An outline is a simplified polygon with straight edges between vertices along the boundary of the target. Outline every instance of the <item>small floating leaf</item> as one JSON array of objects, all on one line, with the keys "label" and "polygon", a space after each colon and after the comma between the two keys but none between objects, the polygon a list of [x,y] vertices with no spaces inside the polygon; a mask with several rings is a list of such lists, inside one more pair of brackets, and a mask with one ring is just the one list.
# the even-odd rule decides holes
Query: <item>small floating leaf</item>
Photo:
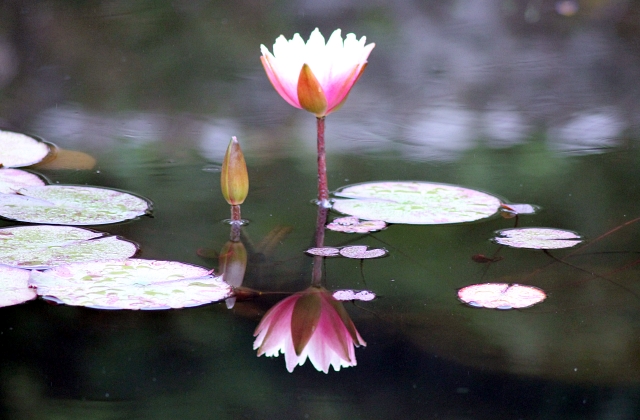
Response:
[{"label": "small floating leaf", "polygon": [[232,295],[232,288],[222,280],[220,276],[213,276],[208,269],[180,262],[134,259],[124,260],[68,264],[41,272],[32,270],[29,282],[44,299],[75,306],[83,306],[101,309],[137,309],[154,310],[189,307],[220,301]]},{"label": "small floating leaf", "polygon": [[376,294],[374,292],[365,290],[361,291],[349,290],[338,290],[333,292],[333,296],[336,300],[347,301],[359,300],[362,301],[371,301],[376,298]]},{"label": "small floating leaf", "polygon": [[36,298],[36,291],[28,287],[29,271],[0,265],[0,307],[10,306],[22,303]]},{"label": "small floating leaf", "polygon": [[501,215],[505,218],[512,218],[518,215],[528,214],[532,214],[536,213],[539,209],[539,207],[528,204],[508,204],[502,203],[500,206]]},{"label": "small floating leaf", "polygon": [[2,168],[0,171],[0,193],[10,194],[15,192],[24,187],[33,186],[44,186],[45,184],[44,180],[38,176],[32,173],[18,169]]},{"label": "small floating leaf", "polygon": [[339,212],[367,220],[382,220],[388,223],[421,224],[444,224],[469,222],[487,218],[495,214],[499,209],[501,202],[498,198],[482,192],[453,185],[426,182],[408,181],[394,182],[388,181],[357,184],[340,189],[335,195],[346,199],[336,199],[332,208]]},{"label": "small floating leaf", "polygon": [[340,254],[344,257],[356,259],[366,259],[379,258],[387,255],[387,250],[383,249],[376,248],[376,249],[367,250],[367,246],[359,245],[354,246],[350,246],[340,249]]},{"label": "small floating leaf", "polygon": [[551,249],[570,248],[582,242],[582,238],[575,232],[565,230],[549,228],[513,228],[496,231],[497,236],[493,240],[498,244],[516,248],[539,249]]},{"label": "small floating leaf", "polygon": [[32,269],[44,269],[63,264],[111,259],[126,259],[134,255],[137,251],[137,246],[133,243],[115,236],[107,236],[103,233],[75,227],[61,226],[39,225],[35,226],[23,226],[4,228],[0,229],[0,264],[16,267]]},{"label": "small floating leaf", "polygon": [[96,225],[114,223],[136,218],[149,212],[151,206],[149,201],[129,193],[105,188],[68,185],[47,185],[23,188],[18,191],[19,195],[15,194],[0,194],[0,217],[23,222],[63,225]]},{"label": "small floating leaf", "polygon": [[458,290],[458,298],[463,302],[471,306],[505,310],[510,309],[526,308],[541,302],[546,298],[546,293],[537,287],[516,284],[500,283],[485,283],[483,284],[476,284],[464,287]]},{"label": "small floating leaf", "polygon": [[56,151],[55,158],[51,160],[47,160],[44,162],[37,165],[38,170],[83,170],[89,170],[94,168],[96,164],[96,159],[92,156],[86,153],[79,151],[57,148]]},{"label": "small floating leaf", "polygon": [[6,168],[11,168],[29,166],[37,163],[43,160],[50,152],[50,147],[46,143],[33,137],[24,134],[8,131],[0,130],[0,164]]},{"label": "small floating leaf", "polygon": [[338,248],[328,247],[320,247],[318,248],[310,248],[304,252],[310,255],[311,255],[327,257],[333,257],[338,256],[340,252]]},{"label": "small floating leaf", "polygon": [[348,216],[347,217],[337,218],[327,225],[326,228],[333,231],[349,233],[365,233],[382,230],[386,227],[386,223],[380,220],[362,221],[356,217]]}]

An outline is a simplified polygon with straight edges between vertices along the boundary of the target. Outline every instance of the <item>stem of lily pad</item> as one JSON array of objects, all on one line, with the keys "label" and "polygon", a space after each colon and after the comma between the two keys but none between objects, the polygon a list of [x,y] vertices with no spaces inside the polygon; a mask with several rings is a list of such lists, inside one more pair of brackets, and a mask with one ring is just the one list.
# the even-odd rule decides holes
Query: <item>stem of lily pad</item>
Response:
[{"label": "stem of lily pad", "polygon": [[231,218],[233,222],[240,222],[241,220],[241,214],[240,205],[232,205],[231,208]]},{"label": "stem of lily pad", "polygon": [[317,145],[318,155],[317,159],[318,165],[318,205],[327,208],[331,207],[328,188],[326,163],[325,142],[324,136],[325,128],[325,117],[317,117]]}]

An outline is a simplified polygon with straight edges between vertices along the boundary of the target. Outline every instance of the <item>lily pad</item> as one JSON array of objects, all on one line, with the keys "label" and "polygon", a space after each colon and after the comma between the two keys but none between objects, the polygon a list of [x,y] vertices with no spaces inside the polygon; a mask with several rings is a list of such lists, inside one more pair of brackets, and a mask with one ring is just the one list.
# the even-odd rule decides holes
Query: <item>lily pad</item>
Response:
[{"label": "lily pad", "polygon": [[29,271],[0,265],[0,307],[15,305],[34,299],[37,297],[36,291],[28,287]]},{"label": "lily pad", "polygon": [[356,245],[354,246],[350,246],[340,249],[340,255],[344,257],[356,259],[367,259],[378,258],[386,256],[388,252],[384,249],[378,248],[367,250],[367,246],[361,245]]},{"label": "lily pad", "polygon": [[43,160],[51,151],[50,146],[46,143],[33,137],[20,133],[8,131],[0,130],[0,164],[6,168],[11,168],[29,166],[37,163]]},{"label": "lily pad", "polygon": [[371,301],[375,299],[376,295],[374,292],[366,290],[359,291],[351,290],[335,290],[332,295],[336,300],[347,301],[359,300],[362,301]]},{"label": "lily pad", "polygon": [[490,217],[497,213],[500,207],[501,200],[486,193],[453,185],[413,181],[406,181],[394,182],[388,181],[357,184],[340,189],[335,194],[339,199],[334,200],[333,209],[339,212],[367,220],[382,220],[388,223],[419,224],[445,224],[470,222]]},{"label": "lily pad", "polygon": [[581,236],[575,232],[566,230],[549,228],[513,228],[496,231],[497,236],[492,240],[498,244],[514,248],[541,249],[554,249],[569,248],[583,242]]},{"label": "lily pad", "polygon": [[543,301],[546,297],[546,293],[542,290],[536,287],[516,284],[500,283],[486,283],[482,284],[476,284],[464,287],[458,290],[458,299],[470,306],[504,310],[524,308],[532,306]]},{"label": "lily pad", "polygon": [[22,188],[15,194],[0,194],[0,217],[23,222],[62,225],[95,225],[115,223],[135,218],[148,213],[152,207],[149,201],[130,193],[104,188],[84,186],[64,185],[48,185]]},{"label": "lily pad", "polygon": [[388,225],[382,220],[360,220],[356,217],[350,216],[346,217],[338,218],[334,219],[331,223],[327,224],[326,228],[333,231],[348,233],[365,233],[382,230]]},{"label": "lily pad", "polygon": [[138,249],[135,243],[113,236],[108,236],[104,233],[80,228],[64,226],[36,225],[38,226],[21,226],[4,228],[0,229],[0,264],[16,267],[32,269],[44,269],[59,265],[72,263],[112,259],[126,259],[134,255]]},{"label": "lily pad", "polygon": [[530,214],[535,214],[540,208],[536,206],[529,204],[509,204],[501,203],[500,209],[502,217],[507,218],[512,218],[519,215]]},{"label": "lily pad", "polygon": [[0,193],[10,194],[15,192],[22,188],[30,186],[44,186],[45,182],[42,178],[32,173],[18,169],[2,168],[0,171]]},{"label": "lily pad", "polygon": [[197,306],[220,301],[231,296],[233,292],[231,286],[221,280],[221,276],[215,276],[206,268],[179,262],[135,259],[70,264],[56,267],[42,272],[32,270],[29,282],[44,299],[63,304],[101,309],[131,309],[156,310]]},{"label": "lily pad", "polygon": [[311,255],[327,257],[335,257],[339,256],[340,252],[341,251],[337,248],[331,247],[320,247],[316,248],[310,248],[304,252],[310,255]]}]

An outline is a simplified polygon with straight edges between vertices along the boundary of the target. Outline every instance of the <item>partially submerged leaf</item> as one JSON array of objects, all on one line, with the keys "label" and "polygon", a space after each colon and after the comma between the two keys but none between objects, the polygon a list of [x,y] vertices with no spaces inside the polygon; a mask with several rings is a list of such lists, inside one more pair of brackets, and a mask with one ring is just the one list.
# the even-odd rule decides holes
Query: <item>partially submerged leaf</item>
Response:
[{"label": "partially submerged leaf", "polygon": [[512,218],[519,215],[528,214],[535,214],[539,210],[538,206],[527,204],[508,204],[502,203],[500,206],[501,215],[505,218]]},{"label": "partially submerged leaf", "polygon": [[15,192],[24,187],[33,186],[44,186],[45,184],[44,180],[40,177],[32,173],[18,169],[4,168],[0,168],[0,193],[9,194],[15,193]]},{"label": "partially submerged leaf", "polygon": [[105,188],[68,185],[47,185],[43,186],[28,187],[20,189],[19,194],[0,194],[0,217],[23,222],[63,225],[95,225],[115,223],[135,218],[148,213],[152,207],[149,201],[129,193]]},{"label": "partially submerged leaf", "polygon": [[36,225],[38,226],[21,226],[4,228],[0,229],[0,264],[16,267],[32,269],[43,269],[63,264],[112,259],[126,259],[134,255],[137,251],[137,246],[133,243],[115,236],[108,236],[104,233],[80,228],[64,226]]},{"label": "partially submerged leaf", "polygon": [[327,224],[326,228],[333,231],[348,233],[365,233],[382,230],[387,226],[385,222],[381,220],[373,220],[369,221],[365,220],[360,220],[356,217],[350,216],[339,218],[334,219],[331,223]]},{"label": "partially submerged leaf", "polygon": [[485,283],[483,284],[476,284],[464,287],[458,290],[458,298],[463,302],[471,306],[503,310],[524,308],[532,306],[543,301],[546,297],[546,293],[542,290],[536,287],[516,284],[500,283]]},{"label": "partially submerged leaf", "polygon": [[0,265],[0,307],[15,305],[37,298],[36,290],[29,288],[28,282],[29,276],[29,271]]},{"label": "partially submerged leaf", "polygon": [[362,301],[371,301],[375,299],[376,295],[374,292],[366,290],[359,291],[351,290],[335,290],[332,295],[336,300],[347,301],[359,300]]},{"label": "partially submerged leaf", "polygon": [[41,163],[37,165],[37,170],[89,170],[94,168],[96,164],[96,159],[92,156],[84,152],[73,150],[68,150],[57,148],[56,151],[55,158]]},{"label": "partially submerged leaf", "polygon": [[42,272],[32,270],[29,282],[31,286],[37,288],[37,293],[45,299],[64,304],[102,309],[133,309],[156,310],[197,306],[223,300],[232,295],[232,288],[217,276],[212,275],[207,268],[178,262],[136,259],[82,263],[64,265]]},{"label": "partially submerged leaf", "polygon": [[6,168],[12,168],[29,166],[37,163],[43,160],[51,151],[50,146],[46,143],[33,137],[20,133],[8,131],[0,130],[0,164]]},{"label": "partially submerged leaf", "polygon": [[327,257],[334,257],[339,256],[340,252],[338,248],[330,247],[320,247],[318,248],[310,248],[304,252],[310,255],[311,255]]},{"label": "partially submerged leaf", "polygon": [[575,232],[566,230],[549,228],[514,228],[500,230],[496,232],[497,236],[492,240],[501,245],[516,248],[539,249],[551,249],[570,248],[582,242],[582,237]]},{"label": "partially submerged leaf", "polygon": [[390,182],[375,182],[358,184],[342,188],[334,194],[345,199],[335,199],[333,206],[333,210],[367,220],[382,220],[388,223],[421,224],[444,224],[470,222],[490,217],[498,211],[501,203],[500,199],[486,193],[453,185],[426,182],[410,181]]},{"label": "partially submerged leaf", "polygon": [[367,259],[378,258],[383,257],[387,255],[387,250],[380,248],[378,248],[367,250],[367,246],[359,245],[351,246],[340,248],[340,255],[344,257],[356,259]]}]

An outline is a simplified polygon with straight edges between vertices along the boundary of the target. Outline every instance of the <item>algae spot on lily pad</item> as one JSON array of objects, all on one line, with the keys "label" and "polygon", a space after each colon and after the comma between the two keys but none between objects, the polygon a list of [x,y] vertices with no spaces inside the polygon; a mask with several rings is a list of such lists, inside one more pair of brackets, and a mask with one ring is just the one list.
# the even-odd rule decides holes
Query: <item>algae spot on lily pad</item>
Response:
[{"label": "algae spot on lily pad", "polygon": [[348,289],[346,290],[337,290],[332,293],[333,297],[337,300],[344,301],[351,301],[355,300],[366,301],[371,301],[375,299],[376,295],[374,292],[366,290],[358,291]]},{"label": "algae spot on lily pad", "polygon": [[28,282],[29,276],[29,271],[21,269],[10,267],[0,265],[0,307],[15,305],[37,298],[36,290],[29,288]]},{"label": "algae spot on lily pad", "polygon": [[9,194],[14,193],[22,188],[30,186],[45,186],[45,181],[39,176],[29,172],[17,169],[3,168],[0,171],[0,193]]},{"label": "algae spot on lily pad", "polygon": [[63,264],[111,259],[126,259],[134,255],[138,249],[137,245],[131,242],[115,236],[107,236],[103,233],[80,228],[64,226],[36,225],[38,226],[21,226],[4,228],[0,229],[0,263],[8,266],[32,269],[44,269]]},{"label": "algae spot on lily pad", "polygon": [[115,223],[136,218],[149,212],[151,207],[150,201],[126,192],[105,188],[69,185],[48,185],[22,188],[15,194],[0,194],[0,217],[23,222],[62,225],[97,225]]},{"label": "algae spot on lily pad", "polygon": [[482,284],[476,284],[464,287],[458,290],[458,299],[471,306],[502,310],[526,308],[541,302],[546,298],[546,293],[542,290],[536,287],[516,284],[500,283],[486,283]]},{"label": "algae spot on lily pad", "polygon": [[10,168],[29,166],[37,163],[43,160],[51,151],[50,146],[46,143],[33,137],[20,133],[8,131],[0,130],[0,163],[3,167]]},{"label": "algae spot on lily pad", "polygon": [[492,240],[498,244],[515,248],[538,249],[554,249],[569,248],[575,246],[583,241],[580,235],[575,232],[566,230],[550,228],[513,228],[496,231],[497,236]]},{"label": "algae spot on lily pad", "polygon": [[38,294],[46,300],[69,305],[105,309],[157,310],[197,306],[220,301],[233,295],[232,287],[223,281],[221,276],[213,276],[207,268],[173,261],[166,261],[135,259],[127,259],[62,265],[43,272],[32,271],[29,282],[32,287],[36,287]]},{"label": "algae spot on lily pad", "polygon": [[501,203],[500,199],[486,193],[453,185],[426,182],[410,181],[385,181],[351,185],[338,190],[334,195],[340,197],[334,201],[333,210],[367,220],[382,220],[388,223],[417,224],[445,224],[470,222],[490,217],[497,213]]}]

